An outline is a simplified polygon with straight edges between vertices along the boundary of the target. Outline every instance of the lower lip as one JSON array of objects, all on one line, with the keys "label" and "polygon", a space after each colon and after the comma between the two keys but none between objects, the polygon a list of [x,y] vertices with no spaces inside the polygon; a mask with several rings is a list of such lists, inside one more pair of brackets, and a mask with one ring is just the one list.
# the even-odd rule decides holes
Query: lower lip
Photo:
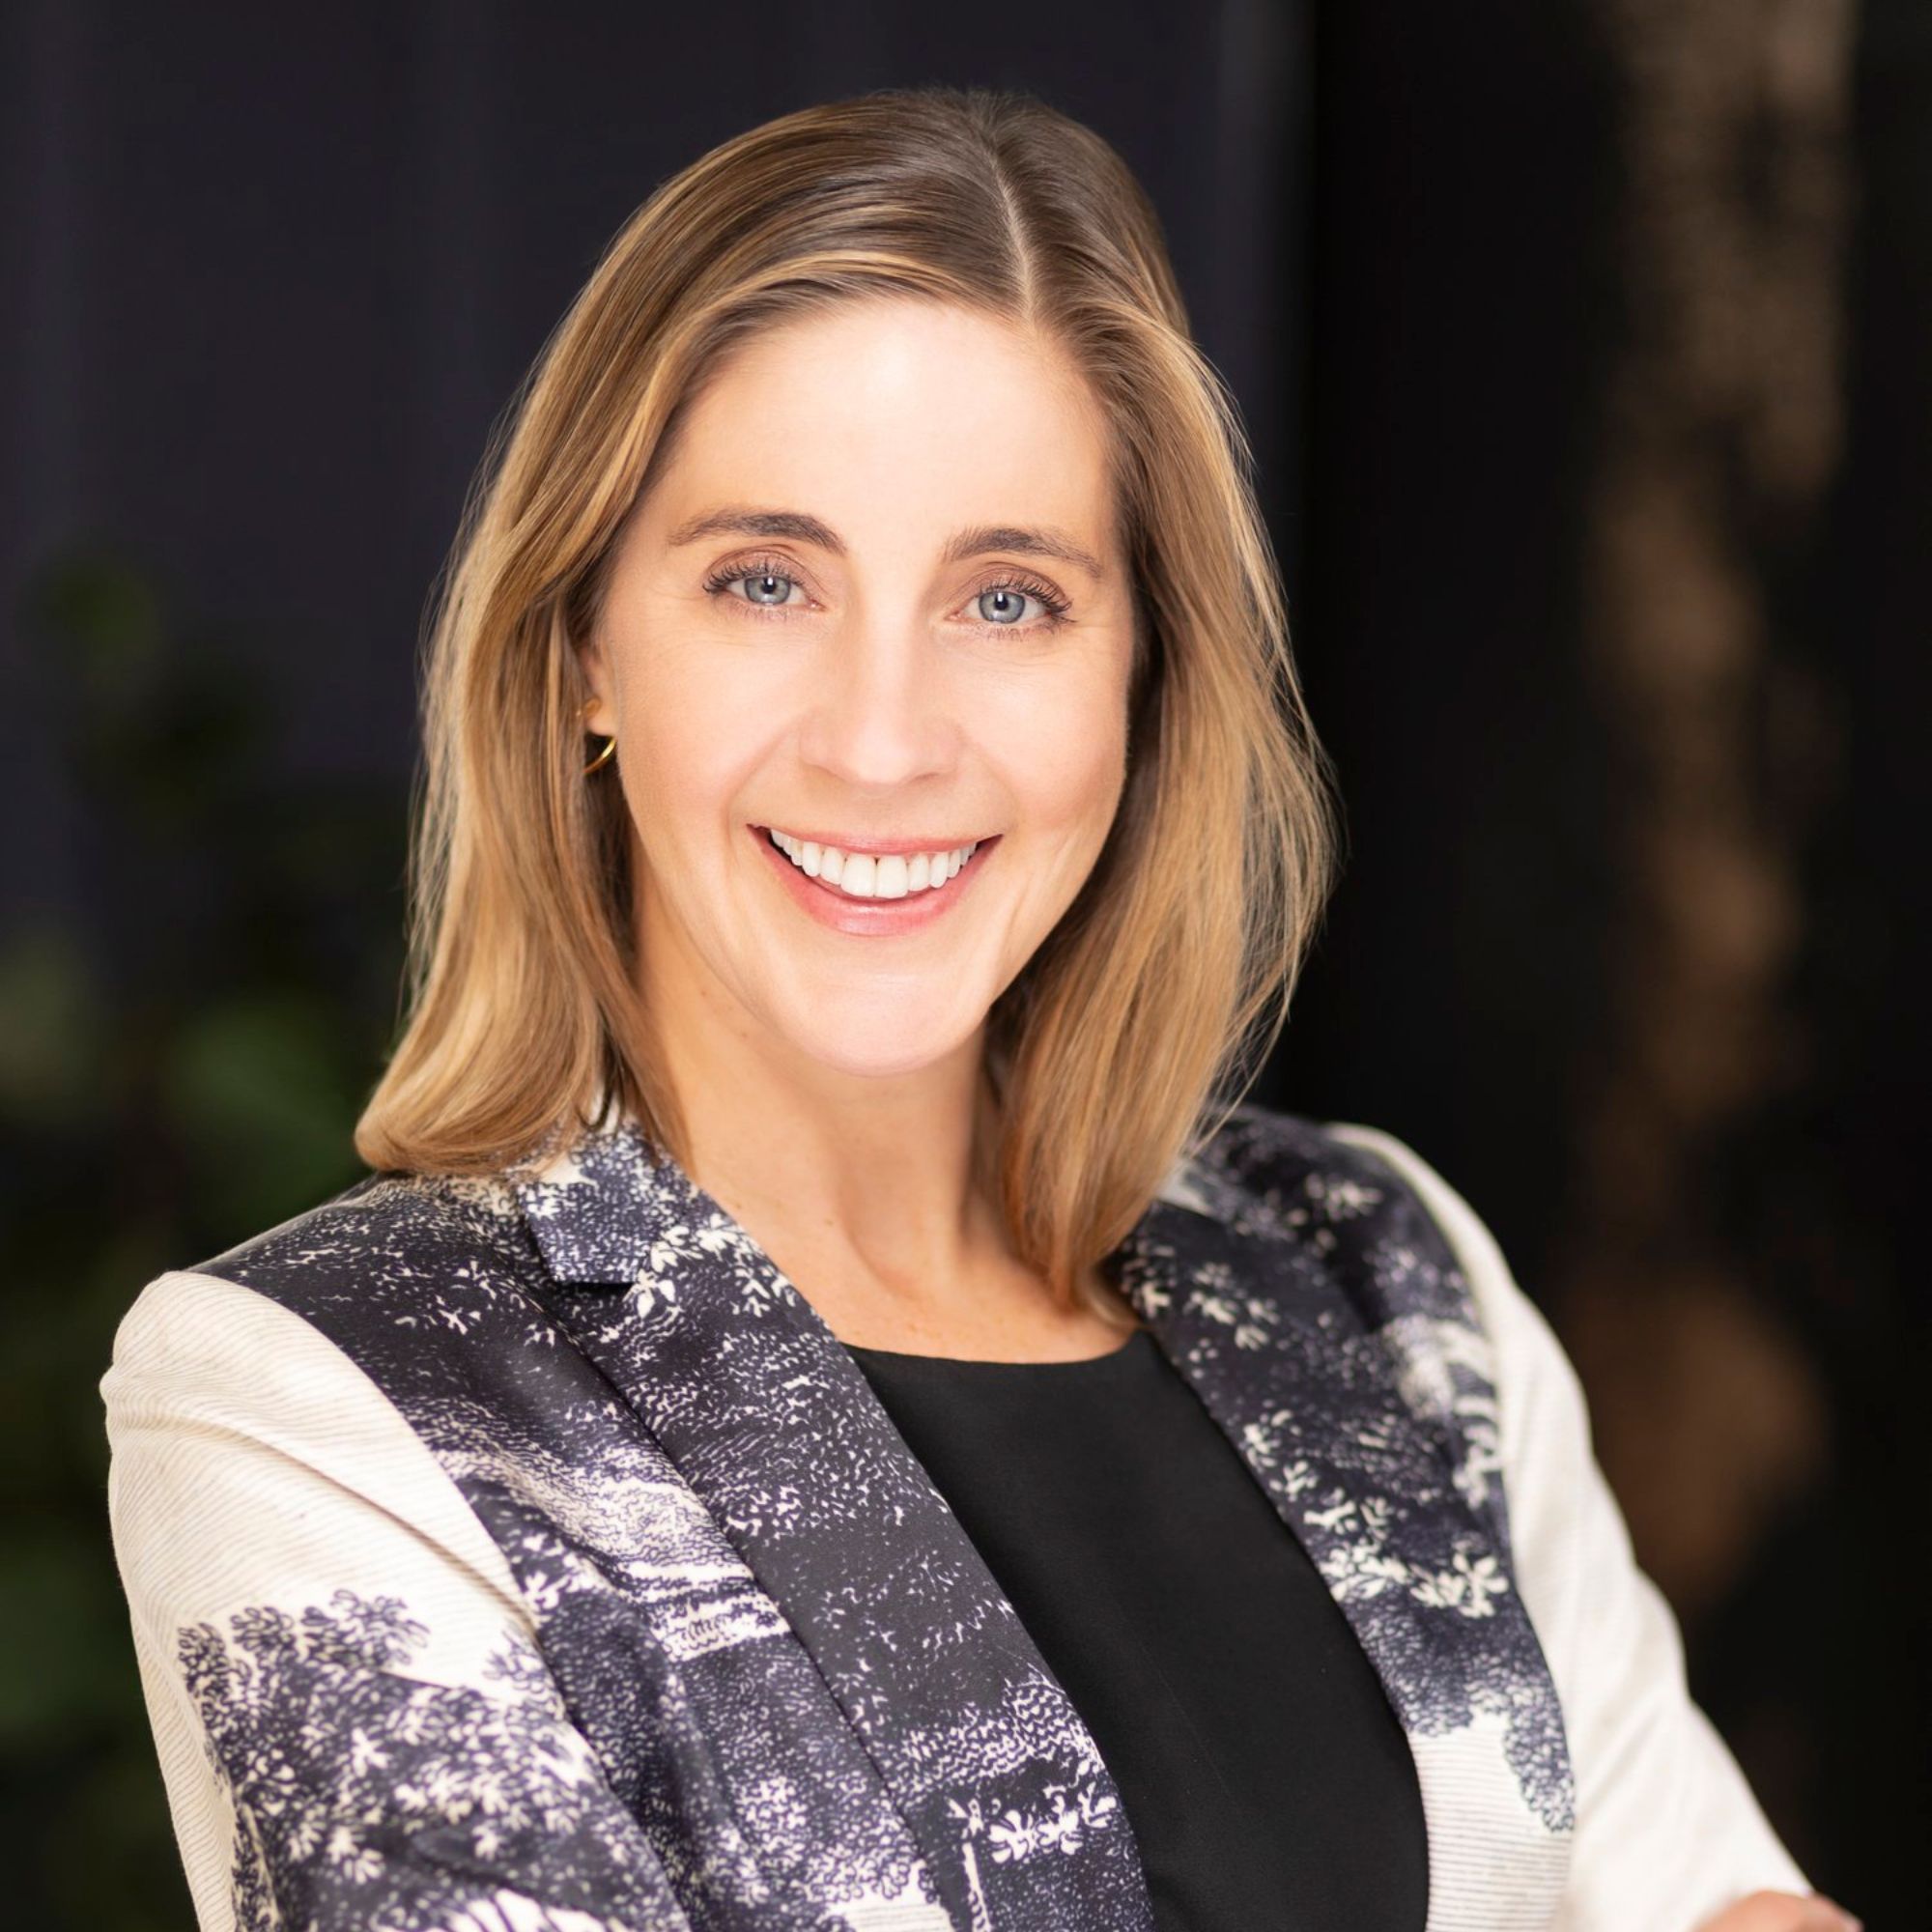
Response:
[{"label": "lower lip", "polygon": [[780,875],[781,884],[801,910],[827,928],[853,935],[889,936],[923,929],[938,921],[969,892],[1000,836],[980,840],[957,873],[941,888],[919,891],[895,899],[860,899],[843,895],[835,887],[809,876],[773,843],[765,827],[747,827]]}]

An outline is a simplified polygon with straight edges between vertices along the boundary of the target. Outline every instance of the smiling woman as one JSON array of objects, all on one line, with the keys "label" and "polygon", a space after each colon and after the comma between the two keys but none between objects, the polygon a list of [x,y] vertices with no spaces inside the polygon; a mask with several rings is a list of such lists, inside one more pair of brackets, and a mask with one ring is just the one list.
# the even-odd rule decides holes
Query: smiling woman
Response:
[{"label": "smiling woman", "polygon": [[933,89],[870,94],[754,128],[669,181],[626,223],[547,348],[462,529],[428,661],[409,1021],[356,1134],[369,1174],[334,1199],[142,1289],[105,1375],[113,1531],[182,1849],[206,1932],[276,1926],[761,1932],[1510,1932],[1831,1925],[1686,1687],[1674,1619],[1634,1561],[1569,1362],[1471,1210],[1419,1155],[1377,1130],[1266,1111],[1238,1097],[1279,1028],[1331,875],[1332,813],[1234,406],[1191,339],[1156,218],[1121,158],[1094,134],[1025,95]]},{"label": "smiling woman", "polygon": [[[357,1150],[379,1171],[486,1175],[609,1117],[629,1117],[752,1226],[846,1336],[1038,1356],[1090,1350],[1133,1324],[1094,1266],[1273,1041],[1330,878],[1333,807],[1304,710],[1233,402],[1192,341],[1153,211],[1118,156],[1090,131],[1023,98],[925,90],[821,109],[751,131],[663,186],[620,233],[554,335],[458,544],[428,668],[412,1017],[358,1127]],[[938,893],[932,854],[974,851]],[[796,841],[799,867],[778,865],[766,828]]]}]

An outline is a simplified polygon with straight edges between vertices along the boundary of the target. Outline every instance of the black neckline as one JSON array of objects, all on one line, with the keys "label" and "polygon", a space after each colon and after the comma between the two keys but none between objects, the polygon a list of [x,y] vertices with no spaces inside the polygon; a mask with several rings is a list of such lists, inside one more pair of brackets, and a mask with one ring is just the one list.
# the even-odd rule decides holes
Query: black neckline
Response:
[{"label": "black neckline", "polygon": [[966,1372],[971,1373],[1065,1375],[1070,1372],[1097,1373],[1133,1355],[1137,1345],[1152,1346],[1152,1329],[1145,1324],[1134,1329],[1122,1344],[1105,1353],[1089,1357],[1055,1360],[1007,1360],[940,1356],[869,1348],[845,1342],[840,1344],[849,1354],[864,1361],[897,1366],[905,1365],[908,1373]]}]

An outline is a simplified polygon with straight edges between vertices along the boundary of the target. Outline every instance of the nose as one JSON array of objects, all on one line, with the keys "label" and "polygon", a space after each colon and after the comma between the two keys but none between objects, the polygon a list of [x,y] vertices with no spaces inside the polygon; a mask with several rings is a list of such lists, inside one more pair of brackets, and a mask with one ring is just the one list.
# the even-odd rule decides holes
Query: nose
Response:
[{"label": "nose", "polygon": [[855,790],[888,790],[951,770],[956,759],[959,731],[955,694],[941,656],[929,648],[923,631],[916,622],[884,620],[841,625],[818,662],[812,696],[800,730],[801,758]]}]

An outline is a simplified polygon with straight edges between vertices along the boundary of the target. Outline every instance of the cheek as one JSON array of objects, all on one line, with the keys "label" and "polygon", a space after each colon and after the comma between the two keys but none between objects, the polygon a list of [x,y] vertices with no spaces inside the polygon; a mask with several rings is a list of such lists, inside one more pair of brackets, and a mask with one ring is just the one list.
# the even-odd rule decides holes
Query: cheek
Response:
[{"label": "cheek", "polygon": [[670,647],[639,655],[624,682],[619,755],[626,773],[626,789],[647,845],[666,839],[681,845],[714,840],[747,777],[766,758],[779,716],[768,692],[733,679],[718,654]]},{"label": "cheek", "polygon": [[1124,699],[1110,681],[1094,680],[1092,689],[1076,689],[1050,699],[1038,695],[1009,710],[1001,736],[1001,756],[1025,817],[1043,830],[1089,835],[1085,842],[1097,844],[1114,814],[1124,780],[1125,743]]}]

